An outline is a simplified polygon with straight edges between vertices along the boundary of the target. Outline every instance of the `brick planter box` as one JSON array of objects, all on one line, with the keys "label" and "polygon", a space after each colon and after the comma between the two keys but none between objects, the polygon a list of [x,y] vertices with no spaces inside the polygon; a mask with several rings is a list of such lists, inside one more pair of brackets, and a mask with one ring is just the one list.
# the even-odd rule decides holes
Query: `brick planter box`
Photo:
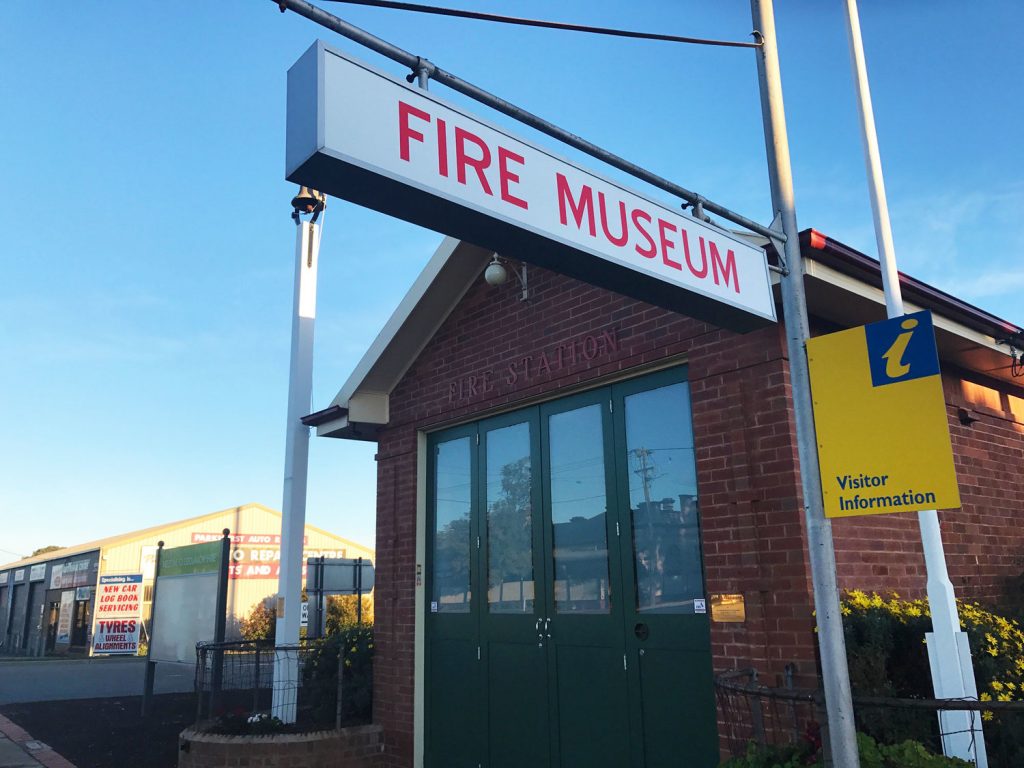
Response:
[{"label": "brick planter box", "polygon": [[179,735],[179,768],[216,768],[231,766],[246,766],[253,768],[380,768],[383,743],[381,726],[369,725],[301,734],[280,734],[255,736],[210,734],[187,729]]}]

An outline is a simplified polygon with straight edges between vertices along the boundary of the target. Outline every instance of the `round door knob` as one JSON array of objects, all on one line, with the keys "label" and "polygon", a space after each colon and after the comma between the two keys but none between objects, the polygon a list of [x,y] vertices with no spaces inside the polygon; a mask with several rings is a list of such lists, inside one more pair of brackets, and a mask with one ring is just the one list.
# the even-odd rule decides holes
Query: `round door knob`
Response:
[{"label": "round door knob", "polygon": [[641,622],[636,624],[634,628],[634,633],[636,637],[642,641],[647,639],[649,636],[649,628],[647,624]]}]

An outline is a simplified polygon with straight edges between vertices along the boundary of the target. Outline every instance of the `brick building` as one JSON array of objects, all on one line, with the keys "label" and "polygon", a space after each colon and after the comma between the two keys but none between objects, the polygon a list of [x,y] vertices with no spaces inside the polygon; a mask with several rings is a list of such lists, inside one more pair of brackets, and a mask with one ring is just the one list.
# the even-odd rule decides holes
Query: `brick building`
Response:
[{"label": "brick building", "polygon": [[[741,335],[539,268],[529,267],[527,301],[517,285],[488,286],[480,276],[493,254],[466,243],[447,239],[330,406],[305,419],[323,436],[378,442],[375,721],[384,727],[387,766],[442,768],[519,765],[663,766],[687,753],[693,766],[718,764],[712,671],[753,666],[772,682],[792,663],[806,682],[816,675],[811,588],[784,334],[779,324]],[[904,275],[906,311],[933,311],[963,508],[940,513],[951,577],[960,596],[993,602],[1022,569],[1024,529],[1015,522],[1024,494],[1021,472],[1024,391],[1010,374],[1008,348],[996,342],[1020,329]],[[834,528],[841,587],[924,595],[924,567],[916,516],[892,514],[839,520]],[[885,318],[878,263],[812,230],[802,234],[809,313],[816,334]],[[743,621],[719,621],[706,610],[715,595],[742,595]]]}]

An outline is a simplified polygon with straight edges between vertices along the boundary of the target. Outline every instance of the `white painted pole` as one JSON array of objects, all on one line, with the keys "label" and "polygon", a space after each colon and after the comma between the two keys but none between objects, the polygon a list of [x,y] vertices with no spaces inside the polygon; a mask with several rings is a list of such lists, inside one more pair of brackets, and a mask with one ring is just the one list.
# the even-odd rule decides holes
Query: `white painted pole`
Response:
[{"label": "white painted pole", "polygon": [[[927,590],[934,631],[927,635],[935,698],[978,698],[966,633],[961,631],[953,587],[948,575],[938,517],[935,509],[918,512],[927,576]],[[847,28],[859,111],[869,188],[888,318],[903,316],[904,309],[889,216],[856,0],[845,0]],[[975,762],[979,768],[987,768],[987,758],[980,719],[976,712],[950,711],[939,715],[944,754]]]},{"label": "white painted pole", "polygon": [[[313,349],[320,226],[297,217],[295,274],[287,416],[279,579],[277,600],[276,645],[298,645],[300,627],[303,551],[309,446],[309,430],[300,419],[311,411]],[[286,723],[295,723],[299,670],[298,649],[275,651],[272,703],[272,713]]]},{"label": "white painted pole", "polygon": [[752,20],[763,44],[756,53],[773,206],[785,235],[784,254],[787,270],[782,279],[781,286],[800,474],[815,609],[817,618],[822,680],[826,704],[831,765],[837,768],[859,768],[859,757],[839,598],[831,522],[824,513],[806,349],[809,327],[787,129],[786,125],[772,0],[751,0]]}]

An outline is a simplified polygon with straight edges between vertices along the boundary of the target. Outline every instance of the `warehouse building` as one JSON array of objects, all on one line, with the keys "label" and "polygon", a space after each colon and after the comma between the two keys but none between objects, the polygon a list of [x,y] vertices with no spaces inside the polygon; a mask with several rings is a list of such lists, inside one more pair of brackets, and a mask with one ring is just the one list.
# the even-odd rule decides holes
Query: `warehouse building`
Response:
[{"label": "warehouse building", "polygon": [[[0,654],[38,656],[88,653],[94,620],[96,587],[102,575],[143,574],[143,619],[148,620],[151,604],[155,561],[158,542],[163,541],[166,548],[218,540],[228,528],[232,539],[228,597],[228,636],[237,635],[238,624],[259,602],[276,593],[280,554],[281,513],[258,504],[248,504],[204,515],[65,548],[0,566]],[[307,524],[305,530],[304,557],[373,558],[374,550]]]},{"label": "warehouse building", "polygon": [[[660,766],[719,764],[713,672],[753,666],[770,683],[795,670],[797,684],[815,684],[817,668],[811,582],[784,329],[775,323],[743,335],[549,269],[505,260],[504,269],[520,278],[492,286],[483,277],[496,254],[451,237],[443,243],[330,406],[305,418],[323,436],[377,443],[378,496],[374,719],[384,730],[384,764],[394,768],[515,765]],[[900,277],[908,311],[932,310],[962,508],[940,512],[950,573],[960,597],[992,603],[1003,598],[1024,557],[1024,530],[1018,514],[1024,500],[1024,382],[1005,342],[1021,329],[905,275]],[[924,596],[925,570],[916,514],[889,514],[835,520],[833,526],[841,587]],[[818,335],[886,318],[878,262],[811,229],[800,237],[813,334]]]}]

